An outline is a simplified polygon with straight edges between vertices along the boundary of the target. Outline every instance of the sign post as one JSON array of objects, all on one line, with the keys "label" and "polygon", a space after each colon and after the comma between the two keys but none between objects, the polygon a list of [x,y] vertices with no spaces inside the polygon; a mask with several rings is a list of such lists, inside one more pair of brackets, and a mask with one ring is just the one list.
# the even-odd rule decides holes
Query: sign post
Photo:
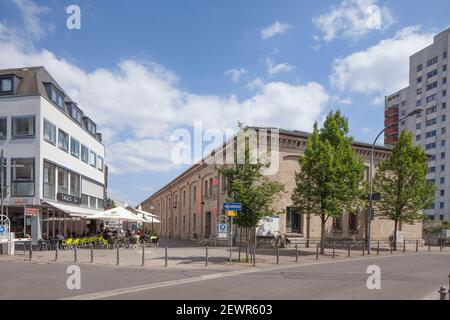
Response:
[{"label": "sign post", "polygon": [[237,216],[237,212],[242,210],[242,204],[240,203],[236,203],[232,202],[234,203],[224,203],[223,205],[223,209],[231,219],[230,224],[230,253],[229,262],[230,266],[232,262],[232,257],[233,237],[233,217]]}]

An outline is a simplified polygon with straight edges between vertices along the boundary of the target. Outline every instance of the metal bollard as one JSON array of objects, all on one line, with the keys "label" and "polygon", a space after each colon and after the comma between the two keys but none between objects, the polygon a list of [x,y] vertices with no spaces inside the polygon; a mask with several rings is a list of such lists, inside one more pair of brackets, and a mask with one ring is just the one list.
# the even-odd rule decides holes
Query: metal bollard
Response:
[{"label": "metal bollard", "polygon": [[406,251],[406,240],[403,240],[403,253],[407,252]]},{"label": "metal bollard", "polygon": [[165,267],[168,267],[168,249],[166,244],[165,249]]},{"label": "metal bollard", "polygon": [[416,240],[416,252],[418,252],[419,246],[419,240]]},{"label": "metal bollard", "polygon": [[334,240],[332,244],[333,246],[332,258],[335,259],[335,242]]},{"label": "metal bollard", "polygon": [[393,252],[393,242],[390,242],[390,254],[394,253]]},{"label": "metal bollard", "polygon": [[316,246],[316,260],[319,260],[319,243],[317,243]]},{"label": "metal bollard", "polygon": [[296,257],[295,261],[298,262],[298,244],[296,244],[295,247],[295,257]]},{"label": "metal bollard", "polygon": [[352,256],[351,255],[351,245],[349,242],[348,247],[348,257]]},{"label": "metal bollard", "polygon": [[93,263],[94,261],[94,249],[93,251],[94,247],[94,245],[95,244],[91,243],[91,249],[90,247],[91,253],[91,258],[90,263]]},{"label": "metal bollard", "polygon": [[277,247],[276,257],[277,259],[276,264],[279,264],[279,257],[280,249],[278,245]]},{"label": "metal bollard", "polygon": [[377,241],[377,255],[379,255],[380,247],[380,241]]},{"label": "metal bollard", "polygon": [[75,245],[74,250],[74,262],[77,263],[77,248]]},{"label": "metal bollard", "polygon": [[141,266],[143,267],[145,264],[145,246],[146,245],[142,244],[142,257]]},{"label": "metal bollard", "polygon": [[33,252],[31,240],[30,239],[29,250],[29,258],[30,262],[32,259],[32,252]]},{"label": "metal bollard", "polygon": [[446,287],[441,287],[439,291],[438,291],[440,295],[440,300],[446,300],[447,291]]},{"label": "metal bollard", "polygon": [[362,256],[365,256],[365,243],[363,243],[362,248]]},{"label": "metal bollard", "polygon": [[58,261],[59,249],[58,245],[56,245],[55,252],[55,261]]},{"label": "metal bollard", "polygon": [[208,245],[206,245],[206,247],[205,252],[206,250],[205,255],[205,267],[209,266],[208,265]]},{"label": "metal bollard", "polygon": [[443,249],[443,239],[441,239],[440,244],[440,251],[444,250]]},{"label": "metal bollard", "polygon": [[119,265],[120,263],[119,247],[116,242],[116,265]]},{"label": "metal bollard", "polygon": [[428,240],[429,238],[428,245],[428,251],[431,251],[431,239],[429,236]]}]

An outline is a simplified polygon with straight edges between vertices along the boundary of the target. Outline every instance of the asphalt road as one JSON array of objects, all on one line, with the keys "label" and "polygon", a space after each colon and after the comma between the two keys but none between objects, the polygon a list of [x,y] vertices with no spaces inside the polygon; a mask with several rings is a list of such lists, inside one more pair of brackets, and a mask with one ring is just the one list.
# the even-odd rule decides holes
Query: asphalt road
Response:
[{"label": "asphalt road", "polygon": [[[450,253],[420,253],[395,256],[366,257],[348,260],[331,261],[310,264],[300,263],[294,266],[276,266],[263,269],[253,268],[230,271],[213,269],[170,269],[156,268],[146,269],[91,265],[80,265],[81,275],[81,290],[68,290],[66,286],[68,264],[40,264],[25,262],[0,262],[0,299],[61,299],[65,298],[86,299],[179,299],[183,300],[240,299],[265,299],[269,300],[304,299],[424,299],[443,285],[448,285],[448,276],[450,272]],[[381,290],[369,290],[365,284],[369,276],[366,272],[369,265],[378,265],[381,270]]]}]

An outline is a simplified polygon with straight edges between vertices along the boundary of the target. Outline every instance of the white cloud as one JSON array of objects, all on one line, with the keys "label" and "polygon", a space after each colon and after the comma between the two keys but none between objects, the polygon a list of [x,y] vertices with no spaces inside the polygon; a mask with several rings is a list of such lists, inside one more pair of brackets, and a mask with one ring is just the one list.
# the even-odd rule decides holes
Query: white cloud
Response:
[{"label": "white cloud", "polygon": [[371,129],[366,127],[362,127],[361,130],[363,133],[367,133],[371,132]]},{"label": "white cloud", "polygon": [[370,31],[375,30],[380,30],[388,28],[394,21],[393,16],[388,7],[381,7],[377,5],[378,0],[343,0],[338,7],[332,6],[331,10],[326,14],[318,16],[313,18],[313,22],[318,29],[323,33],[322,39],[329,42],[337,37],[341,37],[355,39],[366,34]]},{"label": "white cloud", "polygon": [[259,125],[311,130],[314,121],[320,117],[329,99],[328,95],[323,86],[315,82],[303,84],[291,84],[280,82],[260,83],[252,97],[244,99],[238,99],[233,95],[227,97],[216,95],[197,94],[180,87],[176,74],[153,62],[124,59],[112,68],[100,68],[88,71],[71,62],[57,56],[52,51],[25,46],[18,34],[9,32],[9,26],[0,25],[0,62],[0,68],[7,68],[25,66],[44,66],[75,101],[77,101],[82,110],[98,124],[99,131],[104,133],[104,142],[106,146],[107,163],[110,167],[111,173],[118,174],[129,172],[162,171],[174,169],[176,165],[171,162],[171,151],[174,144],[169,138],[175,128],[190,128],[195,121],[202,121],[204,128],[235,129],[238,120],[250,125]]},{"label": "white cloud", "polygon": [[224,72],[225,75],[229,76],[232,81],[236,83],[239,83],[242,77],[248,74],[247,70],[245,68],[241,68],[239,69],[231,69]]},{"label": "white cloud", "polygon": [[251,90],[254,90],[263,88],[264,84],[264,83],[261,78],[258,77],[247,83],[246,87]]},{"label": "white cloud", "polygon": [[285,63],[275,64],[273,60],[271,58],[267,58],[266,60],[267,74],[268,72],[269,76],[273,76],[279,73],[284,72],[290,72],[294,70],[295,68],[296,67],[291,65],[287,63]]},{"label": "white cloud", "polygon": [[[333,64],[333,71],[331,77],[331,82],[333,86],[341,91],[346,90],[359,93],[374,93],[383,95],[393,93],[407,86],[409,81],[409,57],[416,52],[431,44],[434,35],[421,32],[419,27],[415,26],[405,28],[396,33],[394,37],[383,40],[377,44],[363,51],[354,53],[344,58],[335,60]],[[378,103],[383,100],[377,99],[373,103]]]},{"label": "white cloud", "polygon": [[268,27],[261,30],[261,35],[262,39],[268,39],[278,34],[283,34],[287,32],[287,30],[291,28],[291,26],[287,24],[276,21],[275,23]]},{"label": "white cloud", "polygon": [[33,1],[29,0],[13,0],[13,1],[20,11],[22,16],[26,34],[34,40],[39,40],[44,37],[45,37],[48,31],[55,27],[51,25],[47,26],[41,21],[40,16],[46,14],[50,12],[50,9],[48,7],[40,6],[36,5]]}]

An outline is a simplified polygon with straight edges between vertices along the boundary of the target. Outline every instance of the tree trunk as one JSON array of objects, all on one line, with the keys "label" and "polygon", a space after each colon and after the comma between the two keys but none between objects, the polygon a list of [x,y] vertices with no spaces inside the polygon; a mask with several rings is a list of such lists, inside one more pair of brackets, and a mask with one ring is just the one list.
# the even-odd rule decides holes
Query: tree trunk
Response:
[{"label": "tree trunk", "polygon": [[240,232],[239,248],[238,255],[238,260],[240,263],[241,259],[241,255],[242,239],[242,227],[239,228]]},{"label": "tree trunk", "polygon": [[321,235],[320,250],[320,254],[324,254],[325,252],[325,224],[326,222],[325,217],[321,217]]},{"label": "tree trunk", "polygon": [[306,244],[306,248],[309,248],[310,234],[310,214],[307,214],[307,224],[306,228],[307,226],[306,233],[307,239]]},{"label": "tree trunk", "polygon": [[394,244],[393,242],[394,249],[393,247],[394,251],[397,251],[397,231],[398,223],[398,219],[395,219],[394,222],[394,233],[393,238]]},{"label": "tree trunk", "polygon": [[246,232],[245,230],[246,234],[246,257],[245,262],[248,263],[248,258],[249,260],[248,253],[248,229],[247,227],[245,228]]}]

